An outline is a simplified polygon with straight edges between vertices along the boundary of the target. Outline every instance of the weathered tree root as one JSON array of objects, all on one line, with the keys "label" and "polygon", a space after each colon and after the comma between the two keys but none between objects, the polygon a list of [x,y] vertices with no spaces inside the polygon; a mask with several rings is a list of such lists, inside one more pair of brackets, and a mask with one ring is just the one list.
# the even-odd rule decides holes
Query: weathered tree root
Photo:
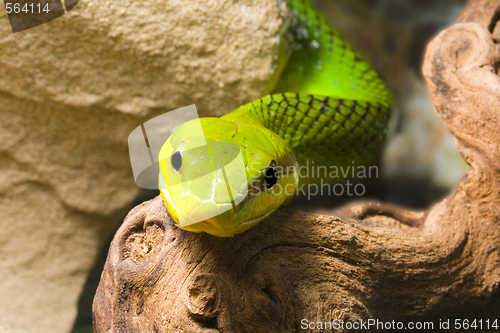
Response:
[{"label": "weathered tree root", "polygon": [[417,213],[400,211],[366,203],[355,204],[343,210],[342,218],[294,212],[281,209],[270,218],[249,231],[231,238],[219,238],[176,229],[160,197],[144,203],[131,211],[114,238],[94,302],[95,332],[301,332],[301,320],[316,321],[375,319],[390,321],[433,321],[437,332],[440,318],[500,319],[500,78],[497,73],[500,56],[497,22],[500,16],[500,1],[471,1],[457,23],[439,34],[428,47],[423,70],[436,108],[455,138],[460,151],[472,168],[460,183],[455,193],[425,212]]}]

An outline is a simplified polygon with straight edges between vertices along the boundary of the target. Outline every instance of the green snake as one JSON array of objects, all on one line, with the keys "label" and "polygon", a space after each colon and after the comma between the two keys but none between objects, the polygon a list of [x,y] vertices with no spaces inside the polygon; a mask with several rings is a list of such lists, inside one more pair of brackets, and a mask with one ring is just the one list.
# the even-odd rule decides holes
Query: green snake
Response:
[{"label": "green snake", "polygon": [[367,164],[380,150],[385,140],[389,118],[389,109],[393,99],[392,94],[385,81],[335,30],[331,29],[324,18],[313,9],[308,0],[289,0],[288,5],[292,16],[290,31],[293,37],[292,52],[274,89],[272,94],[247,104],[219,118],[209,117],[188,121],[177,128],[164,144],[159,154],[160,168],[159,189],[170,214],[178,226],[188,231],[203,232],[222,237],[229,237],[247,230],[269,216],[279,207],[293,196],[299,184],[319,181],[313,177],[299,177],[298,168],[303,165],[343,166]]}]

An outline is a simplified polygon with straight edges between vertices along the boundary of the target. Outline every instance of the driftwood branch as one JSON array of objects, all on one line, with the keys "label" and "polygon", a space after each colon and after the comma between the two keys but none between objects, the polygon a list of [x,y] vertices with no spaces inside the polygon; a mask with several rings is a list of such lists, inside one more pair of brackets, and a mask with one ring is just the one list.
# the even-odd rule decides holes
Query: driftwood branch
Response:
[{"label": "driftwood branch", "polygon": [[425,212],[410,212],[372,203],[355,203],[339,212],[342,218],[281,210],[249,231],[231,238],[221,238],[187,232],[176,228],[160,198],[146,202],[131,211],[114,238],[94,302],[95,332],[302,332],[301,320],[316,321],[375,319],[387,321],[434,321],[434,331],[439,330],[438,322],[448,318],[493,319],[500,317],[500,80],[498,74],[500,51],[497,41],[500,1],[479,1],[471,2],[456,24],[439,34],[428,47],[425,59],[424,72],[437,110],[455,138],[460,151],[472,168],[452,195]]}]

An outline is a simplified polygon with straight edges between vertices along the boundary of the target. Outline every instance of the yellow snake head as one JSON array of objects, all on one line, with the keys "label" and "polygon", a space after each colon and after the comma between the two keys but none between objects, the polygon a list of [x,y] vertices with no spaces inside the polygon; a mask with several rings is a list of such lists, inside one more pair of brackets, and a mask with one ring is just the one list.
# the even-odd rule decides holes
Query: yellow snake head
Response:
[{"label": "yellow snake head", "polygon": [[216,118],[202,118],[189,121],[179,127],[164,144],[159,155],[160,166],[159,189],[170,214],[180,228],[196,232],[203,232],[222,237],[228,237],[247,230],[274,212],[284,201],[295,193],[298,182],[297,163],[293,153],[283,139],[273,132],[262,127],[249,124],[238,124]]}]

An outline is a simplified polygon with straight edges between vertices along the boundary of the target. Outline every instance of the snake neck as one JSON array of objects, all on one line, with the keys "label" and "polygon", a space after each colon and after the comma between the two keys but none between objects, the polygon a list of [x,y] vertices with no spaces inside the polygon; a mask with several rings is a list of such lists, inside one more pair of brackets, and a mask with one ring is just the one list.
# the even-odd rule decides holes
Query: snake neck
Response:
[{"label": "snake neck", "polygon": [[241,125],[256,127],[264,127],[268,129],[273,130],[265,126],[266,122],[265,115],[257,110],[256,105],[259,103],[252,102],[239,107],[239,108],[227,114],[220,117],[220,119],[231,122],[236,124]]}]

